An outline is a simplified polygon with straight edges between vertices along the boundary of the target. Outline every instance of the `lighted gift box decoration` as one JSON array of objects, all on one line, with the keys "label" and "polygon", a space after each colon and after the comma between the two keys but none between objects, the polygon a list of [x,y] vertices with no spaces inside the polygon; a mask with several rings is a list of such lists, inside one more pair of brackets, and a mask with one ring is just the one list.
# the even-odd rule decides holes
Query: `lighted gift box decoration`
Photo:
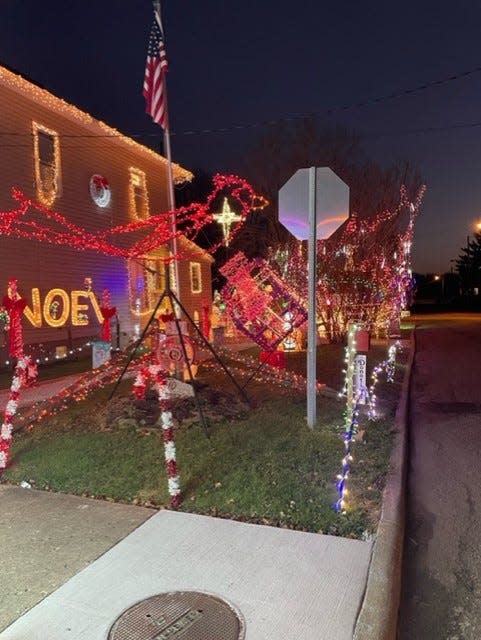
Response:
[{"label": "lighted gift box decoration", "polygon": [[303,325],[307,318],[307,310],[295,293],[289,289],[279,276],[273,271],[265,260],[258,258],[249,261],[242,252],[239,252],[220,269],[227,282],[222,291],[222,297],[226,304],[228,312],[236,328],[267,351],[273,351],[294,331]]}]

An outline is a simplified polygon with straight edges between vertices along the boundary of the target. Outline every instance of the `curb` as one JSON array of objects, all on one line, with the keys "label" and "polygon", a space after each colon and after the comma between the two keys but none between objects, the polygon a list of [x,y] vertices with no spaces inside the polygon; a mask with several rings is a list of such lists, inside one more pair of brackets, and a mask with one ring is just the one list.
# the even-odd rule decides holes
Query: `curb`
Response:
[{"label": "curb", "polygon": [[381,516],[373,548],[364,598],[354,629],[353,640],[395,640],[397,633],[397,622],[401,591],[402,562],[405,521],[405,494],[407,451],[407,426],[409,411],[410,388],[413,364],[416,348],[415,333],[411,332],[410,353],[394,423],[395,435],[388,473],[384,490]]}]

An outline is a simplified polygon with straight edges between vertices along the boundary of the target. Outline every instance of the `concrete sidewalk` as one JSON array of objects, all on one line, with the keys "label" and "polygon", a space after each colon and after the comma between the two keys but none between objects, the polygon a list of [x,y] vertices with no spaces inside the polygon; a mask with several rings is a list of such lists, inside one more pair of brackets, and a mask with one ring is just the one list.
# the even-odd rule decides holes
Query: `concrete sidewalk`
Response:
[{"label": "concrete sidewalk", "polygon": [[145,508],[23,488],[0,484],[0,631],[121,540],[156,512]]},{"label": "concrete sidewalk", "polygon": [[[14,533],[19,531],[22,519],[29,529],[36,527],[34,536],[25,536],[22,580],[17,579],[17,589],[30,589],[32,581],[37,584],[35,597],[41,597],[40,584],[47,590],[53,590],[51,562],[56,562],[61,574],[53,578],[57,584],[72,574],[72,578],[0,634],[1,640],[101,640],[105,639],[111,626],[120,614],[135,603],[154,594],[172,591],[200,591],[216,595],[234,605],[245,621],[247,640],[274,640],[299,637],[305,640],[350,640],[365,586],[371,552],[371,543],[334,537],[286,530],[170,511],[150,512],[145,509],[9,487],[1,487],[1,501],[10,501],[16,516],[8,508],[2,516],[2,527],[15,517],[3,549],[15,549]],[[118,536],[123,528],[127,532],[141,520],[147,520],[88,567],[74,575],[79,567],[94,560],[108,545],[114,512]],[[45,514],[46,539],[40,540],[41,532],[38,527],[39,512]],[[10,590],[9,584],[13,577],[7,574],[0,588]],[[71,564],[70,554],[76,548],[77,563]],[[12,605],[16,594],[9,592],[6,601]],[[18,514],[18,500],[24,501],[24,509]],[[41,578],[41,566],[46,570],[46,584]],[[36,505],[36,513],[31,510],[32,503]],[[88,512],[90,522],[84,521]]]}]

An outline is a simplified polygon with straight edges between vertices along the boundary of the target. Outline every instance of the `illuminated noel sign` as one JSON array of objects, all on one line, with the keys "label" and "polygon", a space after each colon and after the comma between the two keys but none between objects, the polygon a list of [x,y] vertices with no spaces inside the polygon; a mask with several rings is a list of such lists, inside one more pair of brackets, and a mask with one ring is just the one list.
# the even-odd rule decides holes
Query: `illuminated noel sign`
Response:
[{"label": "illuminated noel sign", "polygon": [[34,328],[41,328],[44,321],[49,326],[55,328],[64,326],[70,319],[72,326],[87,326],[89,322],[88,310],[92,308],[99,323],[103,323],[103,318],[98,301],[92,291],[78,290],[73,290],[69,293],[63,289],[59,288],[50,289],[46,294],[42,302],[39,288],[33,288],[31,292],[32,306],[26,306],[23,312],[26,318]]}]

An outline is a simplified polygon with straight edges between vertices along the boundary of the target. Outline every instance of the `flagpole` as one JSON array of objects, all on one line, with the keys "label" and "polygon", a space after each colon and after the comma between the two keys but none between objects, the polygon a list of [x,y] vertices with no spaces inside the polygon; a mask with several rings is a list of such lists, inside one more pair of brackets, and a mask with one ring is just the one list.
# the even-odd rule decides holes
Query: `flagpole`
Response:
[{"label": "flagpole", "polygon": [[[181,298],[178,260],[176,256],[178,255],[177,232],[175,209],[175,201],[173,175],[171,151],[170,138],[170,130],[168,104],[167,85],[166,75],[163,71],[163,89],[165,97],[165,126],[163,129],[163,147],[164,155],[167,161],[167,184],[168,205],[169,209],[172,213],[172,224],[173,238],[171,244],[171,251],[174,257],[174,269],[176,294],[179,299]],[[161,5],[160,0],[153,0],[154,10],[158,15],[161,21]],[[178,309],[174,309],[176,316],[179,316]]]}]

